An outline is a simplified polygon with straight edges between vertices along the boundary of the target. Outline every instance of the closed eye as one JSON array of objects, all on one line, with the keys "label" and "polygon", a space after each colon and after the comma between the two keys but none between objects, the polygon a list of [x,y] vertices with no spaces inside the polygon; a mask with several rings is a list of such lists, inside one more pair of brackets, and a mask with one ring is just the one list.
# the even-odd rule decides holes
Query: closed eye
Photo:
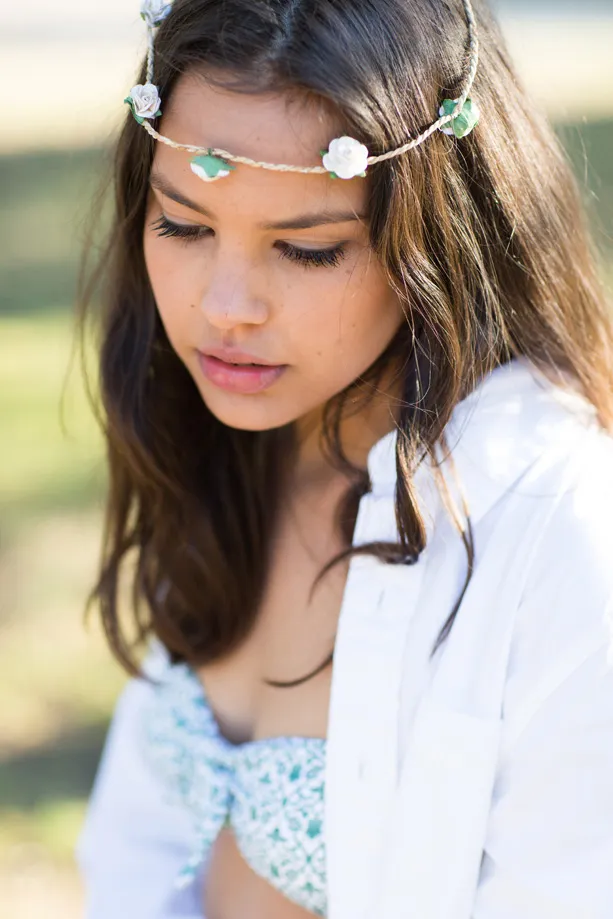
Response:
[{"label": "closed eye", "polygon": [[326,249],[303,249],[292,246],[286,243],[279,243],[280,251],[281,256],[302,264],[306,266],[337,266],[346,255],[346,246],[342,244]]},{"label": "closed eye", "polygon": [[[303,249],[284,242],[277,243],[281,257],[289,259],[306,267],[315,266],[336,266],[346,255],[346,244],[340,244],[324,249]],[[161,237],[182,239],[187,242],[191,242],[203,239],[213,233],[211,227],[177,224],[170,221],[163,215],[151,224],[151,228]]]},{"label": "closed eye", "polygon": [[195,240],[203,238],[213,231],[209,227],[200,226],[176,224],[170,221],[163,215],[159,219],[153,222],[151,226],[158,236],[177,238],[188,240]]}]

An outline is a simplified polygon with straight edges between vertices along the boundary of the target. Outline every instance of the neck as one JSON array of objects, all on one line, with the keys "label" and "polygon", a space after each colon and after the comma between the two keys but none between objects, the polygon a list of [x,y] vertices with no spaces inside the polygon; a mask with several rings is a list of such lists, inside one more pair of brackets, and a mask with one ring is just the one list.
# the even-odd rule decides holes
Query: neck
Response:
[{"label": "neck", "polygon": [[[341,445],[348,460],[356,467],[366,469],[368,455],[371,449],[381,438],[394,429],[395,425],[394,402],[389,398],[382,399],[377,397],[367,406],[355,414],[342,420],[339,427]],[[323,407],[319,408],[296,421],[296,427],[298,442],[298,451],[293,478],[295,483],[316,484],[327,484],[344,477],[342,472],[332,466],[322,450]]]}]

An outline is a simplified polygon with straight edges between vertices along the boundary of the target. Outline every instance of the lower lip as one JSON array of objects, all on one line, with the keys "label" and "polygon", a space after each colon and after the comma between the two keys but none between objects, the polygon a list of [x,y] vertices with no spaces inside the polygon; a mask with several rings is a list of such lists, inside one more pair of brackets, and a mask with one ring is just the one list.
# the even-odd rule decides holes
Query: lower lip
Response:
[{"label": "lower lip", "polygon": [[198,357],[201,369],[206,379],[218,387],[227,391],[246,394],[257,393],[269,388],[283,373],[287,365],[266,366],[262,365],[236,365],[225,362],[217,358],[198,352]]}]

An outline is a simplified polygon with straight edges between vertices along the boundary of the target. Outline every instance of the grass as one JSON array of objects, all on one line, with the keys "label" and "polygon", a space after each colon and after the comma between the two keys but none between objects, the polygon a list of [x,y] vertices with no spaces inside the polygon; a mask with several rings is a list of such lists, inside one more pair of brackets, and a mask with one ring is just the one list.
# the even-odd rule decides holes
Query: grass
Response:
[{"label": "grass", "polygon": [[2,191],[2,215],[0,219],[0,315],[23,315],[27,312],[42,312],[71,303],[74,297],[76,272],[81,244],[86,234],[91,209],[89,203],[94,192],[105,184],[104,176],[108,174],[108,155],[102,150],[81,150],[70,152],[46,152],[0,157],[0,187]]},{"label": "grass", "polygon": [[[0,916],[73,919],[81,913],[81,896],[71,856],[112,707],[124,678],[108,654],[95,623],[86,629],[83,623],[84,600],[94,580],[99,547],[104,474],[101,439],[85,399],[78,368],[65,380],[71,349],[72,321],[64,305],[72,301],[79,244],[88,197],[99,182],[105,155],[99,151],[0,158],[0,187],[4,190],[0,223],[0,674]],[[611,245],[613,228],[613,123],[561,127],[560,134],[576,170],[603,249]],[[60,404],[64,387],[64,413]]]},{"label": "grass", "polygon": [[83,620],[84,601],[93,582],[99,548],[104,480],[101,438],[88,407],[78,370],[65,377],[71,349],[72,323],[67,311],[52,310],[0,317],[0,442],[3,446],[0,467],[0,721],[0,914],[25,919],[28,910],[50,916],[55,896],[58,916],[72,903],[76,917],[80,902],[72,852],[104,737],[111,707],[124,681],[118,667],[112,663],[95,623],[86,629]]},{"label": "grass", "polygon": [[78,361],[74,364],[72,373],[68,376],[67,369],[71,353],[71,319],[65,311],[51,310],[19,317],[3,316],[0,369],[0,441],[8,446],[0,470],[0,502],[4,523],[57,508],[80,507],[91,504],[102,494],[104,481],[100,436],[80,383]]},{"label": "grass", "polygon": [[72,344],[72,318],[64,306],[73,299],[78,256],[89,199],[99,180],[105,155],[97,150],[0,158],[3,205],[0,222],[0,618],[0,915],[77,916],[81,902],[72,853],[106,730],[109,712],[125,678],[110,658],[94,622],[86,629],[83,619],[84,601],[93,583],[99,550],[104,473],[101,438],[87,403],[77,365],[67,377]]}]

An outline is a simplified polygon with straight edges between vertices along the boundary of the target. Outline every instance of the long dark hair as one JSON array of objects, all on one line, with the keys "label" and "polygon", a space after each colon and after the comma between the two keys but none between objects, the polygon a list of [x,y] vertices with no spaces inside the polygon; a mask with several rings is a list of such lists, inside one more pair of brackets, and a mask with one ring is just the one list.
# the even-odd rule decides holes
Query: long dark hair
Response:
[{"label": "long dark hair", "polygon": [[[613,430],[613,330],[572,173],[553,133],[520,86],[497,25],[483,3],[474,4],[482,53],[472,95],[482,108],[482,122],[461,142],[438,133],[409,153],[371,167],[367,180],[370,245],[406,308],[407,322],[366,374],[325,405],[324,443],[331,460],[347,471],[348,489],[336,515],[346,549],[326,565],[316,582],[335,564],[358,551],[375,553],[389,563],[413,564],[424,547],[426,537],[413,486],[415,466],[440,443],[454,407],[493,368],[523,354],[553,380],[570,377],[596,409],[602,425]],[[211,414],[163,332],[145,267],[142,237],[154,143],[128,112],[114,158],[114,219],[105,253],[83,289],[83,314],[99,318],[101,411],[108,450],[110,481],[101,572],[91,598],[99,603],[108,640],[118,659],[132,672],[139,671],[135,652],[149,634],[157,635],[176,659],[202,665],[229,653],[249,634],[261,603],[283,480],[294,458],[294,426],[256,433],[227,428]],[[397,146],[431,122],[443,97],[456,98],[467,68],[467,29],[461,0],[176,0],[156,39],[156,84],[167,101],[180,75],[198,69],[211,81],[242,92],[282,91],[312,95],[331,104],[350,134],[376,154]],[[370,486],[367,471],[350,467],[344,456],[338,428],[354,398],[370,399],[384,369],[395,365],[403,386],[398,416],[396,509],[399,543],[350,547],[357,505]],[[473,558],[469,520],[457,524],[467,548],[467,584]],[[119,615],[124,571],[131,585],[128,620]],[[102,278],[101,314],[92,308],[92,291]],[[444,641],[462,600],[460,595],[438,640]]]}]

